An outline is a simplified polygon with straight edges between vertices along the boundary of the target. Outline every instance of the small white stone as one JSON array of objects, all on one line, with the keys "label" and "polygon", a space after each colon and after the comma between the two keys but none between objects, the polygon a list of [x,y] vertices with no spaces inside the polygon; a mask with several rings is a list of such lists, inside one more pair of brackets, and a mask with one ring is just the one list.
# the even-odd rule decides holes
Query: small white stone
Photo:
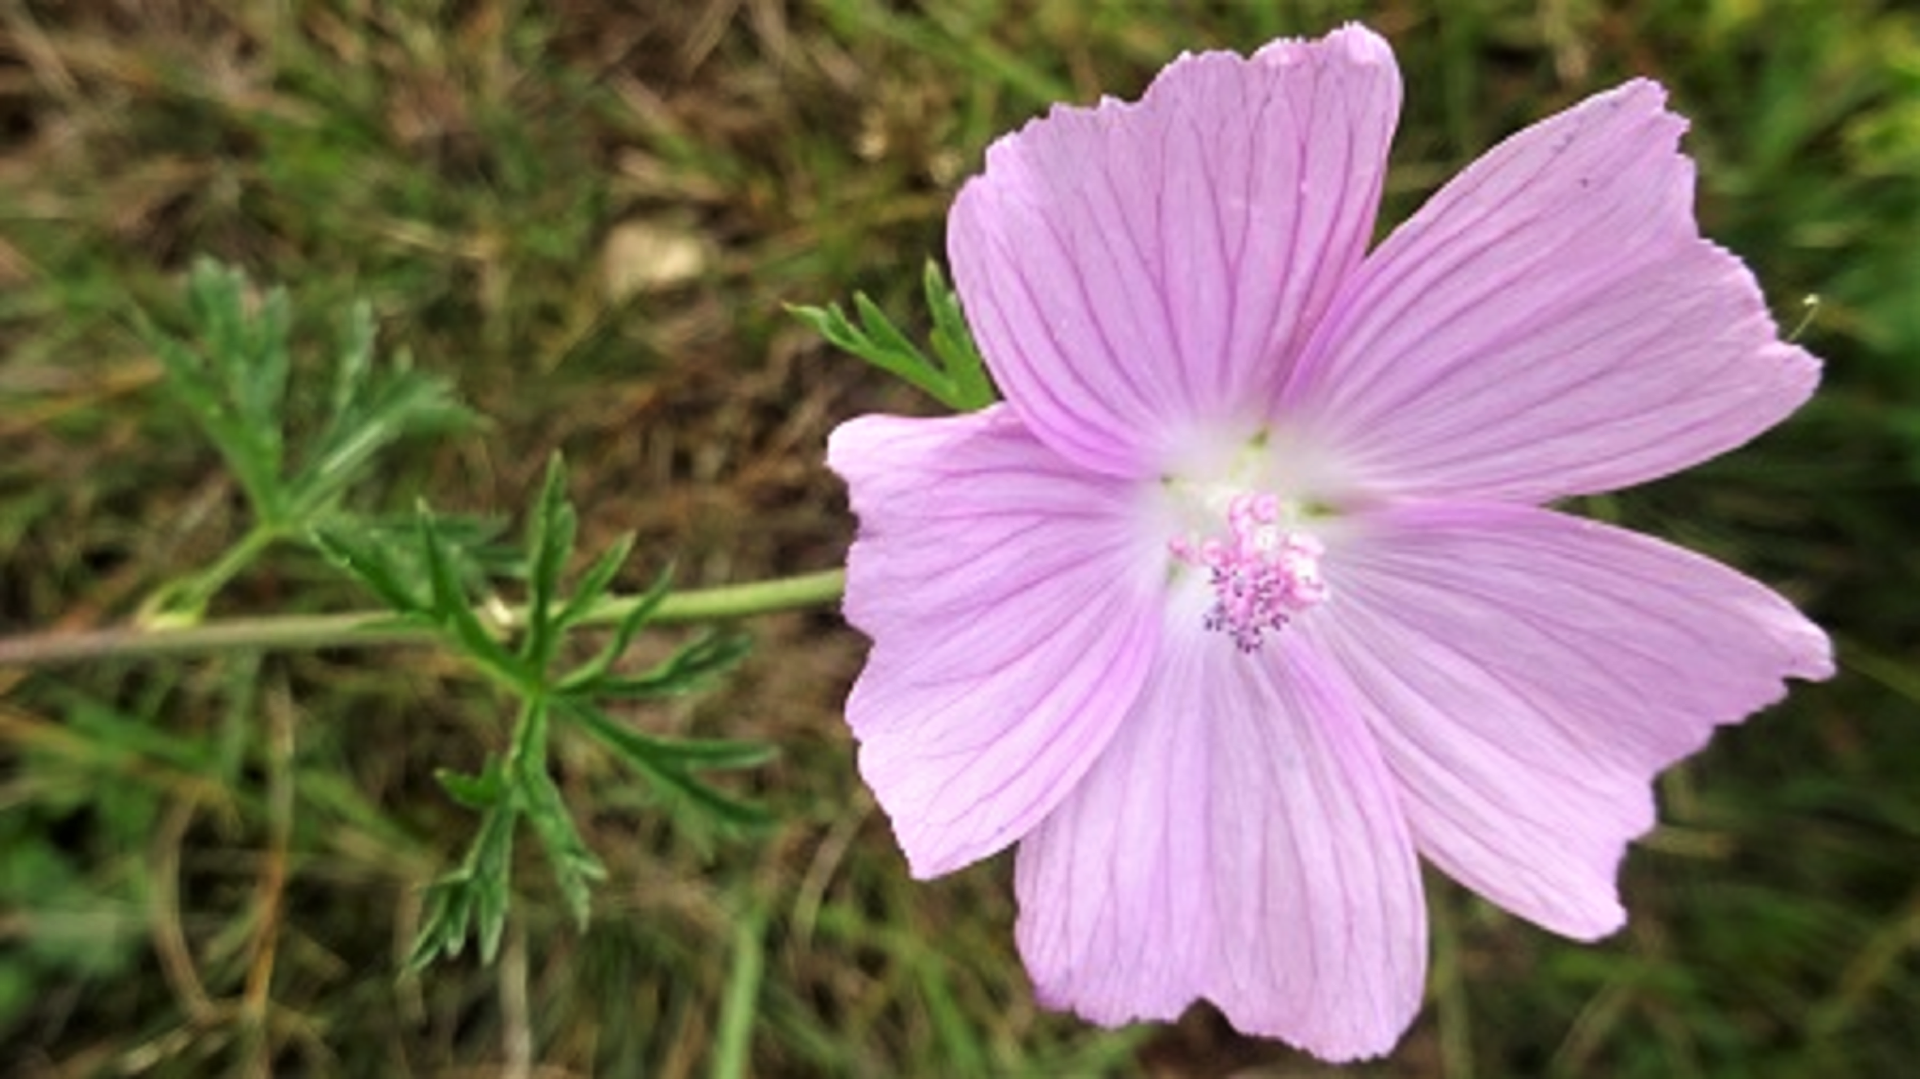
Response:
[{"label": "small white stone", "polygon": [[605,292],[610,302],[622,302],[641,292],[664,290],[694,281],[706,273],[713,261],[706,239],[694,231],[641,220],[631,220],[615,226],[607,236],[602,249],[602,279]]}]

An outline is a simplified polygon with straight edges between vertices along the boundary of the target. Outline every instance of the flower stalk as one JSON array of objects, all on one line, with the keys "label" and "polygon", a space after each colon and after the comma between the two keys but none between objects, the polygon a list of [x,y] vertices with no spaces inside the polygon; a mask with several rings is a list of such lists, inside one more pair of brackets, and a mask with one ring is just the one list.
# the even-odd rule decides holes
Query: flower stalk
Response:
[{"label": "flower stalk", "polygon": [[[0,668],[50,666],[110,658],[150,658],[252,650],[291,651],[428,643],[435,638],[434,628],[398,623],[390,612],[370,610],[329,614],[220,619],[193,626],[144,628],[128,626],[87,631],[32,634],[0,640]],[[838,600],[843,590],[844,572],[838,570],[669,594],[649,620],[651,624],[682,624],[715,621],[818,606]],[[615,626],[640,599],[636,597],[611,597],[596,606],[581,624]],[[523,606],[487,607],[481,617],[508,637],[524,623]]]}]

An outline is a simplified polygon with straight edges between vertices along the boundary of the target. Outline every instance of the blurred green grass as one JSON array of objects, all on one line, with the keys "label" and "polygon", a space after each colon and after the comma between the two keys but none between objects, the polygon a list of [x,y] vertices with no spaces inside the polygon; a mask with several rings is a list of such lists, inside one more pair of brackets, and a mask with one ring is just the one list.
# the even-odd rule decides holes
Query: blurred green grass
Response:
[{"label": "blurred green grass", "polygon": [[[670,556],[693,585],[833,566],[851,529],[818,455],[831,424],[861,411],[927,406],[815,343],[780,307],[866,291],[906,314],[952,193],[991,138],[1057,101],[1132,94],[1178,50],[1236,47],[1363,17],[1394,40],[1408,88],[1386,220],[1398,219],[1462,164],[1517,127],[1634,73],[1660,78],[1692,121],[1705,230],[1752,262],[1785,326],[1821,296],[1804,342],[1829,361],[1826,389],[1792,424],[1728,460],[1591,507],[1741,565],[1802,601],[1840,640],[1844,675],[1735,730],[1663,782],[1664,826],[1629,859],[1630,929],[1598,947],[1558,942],[1435,880],[1437,955],[1429,1007],[1394,1058],[1353,1071],[1374,1076],[1777,1076],[1905,1074],[1920,1045],[1920,548],[1912,522],[1920,480],[1920,17],[1892,0],[1478,0],[1280,4],[695,0],[686,3],[11,1],[0,3],[0,632],[112,622],[162,583],[214,560],[244,526],[233,482],[155,386],[160,370],[129,329],[132,304],[173,311],[189,258],[210,253],[292,286],[311,342],[351,296],[373,302],[384,342],[452,380],[492,429],[420,446],[358,497],[386,510],[426,493],[446,508],[504,515],[527,503],[548,450],[567,450],[589,548],[628,528],[642,537],[630,588]],[[470,767],[505,735],[459,665],[428,652],[241,657],[0,676],[0,1069],[20,1074],[576,1075],[1312,1075],[1320,1069],[1282,1049],[1236,1038],[1203,1009],[1173,1027],[1105,1033],[1035,1009],[1014,955],[1005,859],[932,885],[913,884],[854,775],[837,707],[863,644],[827,613],[766,620],[759,655],[723,692],[637,720],[659,729],[772,739],[786,755],[761,781],[788,823],[758,843],[693,844],[584,745],[561,753],[562,783],[612,872],[588,936],[576,939],[541,874],[529,871],[502,963],[398,976],[421,886],[459,847],[469,823],[432,785],[434,766]],[[227,613],[312,609],[346,602],[300,555],[249,572],[219,600]]]}]

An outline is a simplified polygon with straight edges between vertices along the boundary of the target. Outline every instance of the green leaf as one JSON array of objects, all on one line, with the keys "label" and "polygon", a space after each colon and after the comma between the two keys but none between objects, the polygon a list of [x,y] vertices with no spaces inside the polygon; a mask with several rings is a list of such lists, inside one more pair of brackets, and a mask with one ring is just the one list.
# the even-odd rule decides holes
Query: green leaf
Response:
[{"label": "green leaf", "polygon": [[311,514],[325,511],[359,477],[381,450],[404,437],[464,428],[476,423],[477,417],[454,398],[450,382],[412,371],[408,354],[400,352],[389,369],[378,373],[374,364],[376,329],[371,306],[362,300],[350,308],[340,335],[325,426],[302,455],[303,467],[291,482],[301,511]]},{"label": "green leaf", "polygon": [[157,725],[152,717],[129,713],[112,704],[84,692],[75,685],[62,685],[53,690],[52,698],[62,704],[65,727],[78,738],[88,758],[104,767],[103,774],[109,774],[112,767],[126,765],[143,757],[190,775],[219,779],[220,761],[217,752],[203,739],[181,737]]},{"label": "green leaf", "polygon": [[728,796],[690,775],[693,768],[749,767],[766,761],[771,751],[758,753],[743,743],[682,743],[645,736],[621,724],[598,709],[578,701],[562,699],[555,705],[655,785],[675,808],[695,810],[704,817],[741,828],[761,828],[771,823],[772,817],[764,807]]},{"label": "green leaf", "polygon": [[414,590],[413,575],[402,573],[387,549],[372,535],[353,532],[337,523],[334,527],[314,528],[309,535],[310,541],[333,563],[371,589],[388,607],[403,614],[424,615],[430,611],[430,604]]},{"label": "green leaf", "polygon": [[240,424],[259,441],[260,449],[269,456],[271,469],[278,470],[282,449],[281,416],[290,363],[287,348],[289,309],[285,291],[273,288],[263,296],[256,312],[247,312],[248,280],[242,272],[204,258],[197,260],[189,272],[188,293],[189,309],[209,350],[206,359],[216,381],[215,390],[223,390]]},{"label": "green leaf", "polygon": [[369,381],[373,365],[376,331],[371,305],[364,301],[353,304],[346,319],[341,345],[337,356],[329,410],[329,432],[339,425],[341,420],[353,412]]},{"label": "green leaf", "polygon": [[[587,567],[576,584],[573,592],[554,619],[556,626],[562,629],[571,628],[598,608],[607,595],[619,570],[630,556],[636,538],[631,532],[620,536]],[[653,601],[653,607],[665,596],[664,583],[670,573],[670,568],[656,584],[659,594]],[[653,611],[650,607],[639,615],[642,622]],[[630,611],[620,624],[624,626],[634,613]]]},{"label": "green leaf", "polygon": [[906,381],[958,411],[972,411],[991,403],[996,399],[982,361],[969,333],[957,298],[934,263],[930,261],[923,276],[923,289],[934,323],[931,340],[938,362],[928,358],[863,291],[852,297],[857,326],[838,304],[821,307],[788,304],[787,309],[830,343]]},{"label": "green leaf", "polygon": [[[490,578],[517,575],[524,570],[525,558],[515,545],[499,541],[506,528],[500,519],[434,513],[434,530],[445,556],[452,565],[456,575],[470,591],[482,590]],[[314,529],[330,535],[351,535],[361,544],[379,547],[390,564],[408,581],[418,583],[426,578],[426,567],[418,542],[417,506],[405,513],[386,516],[370,516],[334,511],[324,516]]]},{"label": "green leaf", "polygon": [[854,305],[863,322],[856,327],[837,304],[824,309],[810,306],[788,306],[790,311],[832,344],[904,380],[952,407],[959,407],[952,399],[955,390],[950,379],[905,338],[885,317],[864,293],[855,293]]},{"label": "green leaf", "polygon": [[[468,422],[473,416],[455,402],[445,381],[414,375],[403,363],[380,377],[373,372],[373,314],[364,303],[352,309],[335,364],[326,422],[319,435],[290,456],[285,431],[314,426],[288,413],[306,398],[289,399],[291,309],[286,291],[274,288],[257,297],[243,272],[203,258],[192,265],[186,285],[186,332],[180,337],[164,331],[142,313],[136,323],[167,374],[165,384],[216,448],[247,497],[254,521],[234,547],[204,570],[163,585],[143,604],[141,619],[162,622],[197,619],[217,591],[273,545],[287,538],[315,539],[325,554],[351,561],[347,547],[316,539],[319,526],[339,523],[338,501],[384,447],[406,434]],[[392,603],[406,590],[392,588],[394,575],[374,568],[376,590]],[[367,555],[373,548],[361,543],[352,553]],[[290,471],[289,457],[305,463]]]},{"label": "green leaf", "polygon": [[764,743],[723,739],[658,739],[627,728],[620,728],[639,742],[650,745],[658,758],[671,760],[696,770],[742,770],[767,764],[779,756],[777,747]]},{"label": "green leaf", "polygon": [[509,800],[497,803],[485,813],[479,832],[460,867],[436,880],[427,889],[423,922],[408,959],[408,968],[417,972],[439,957],[455,957],[461,954],[471,933],[478,933],[482,961],[490,964],[497,955],[510,899],[512,850],[517,807]]},{"label": "green leaf", "polygon": [[257,520],[272,523],[282,522],[289,499],[281,475],[283,459],[282,413],[287,375],[287,302],[283,293],[268,293],[256,316],[247,312],[248,281],[242,273],[202,259],[190,269],[187,290],[191,343],[163,332],[142,314],[136,325],[167,373],[166,389],[185,406],[220,454],[246,494]]},{"label": "green leaf", "polygon": [[704,681],[734,666],[751,651],[751,638],[740,632],[720,631],[707,634],[682,647],[667,659],[645,673],[635,676],[602,675],[578,681],[571,675],[558,686],[563,692],[627,700],[669,697],[692,691]]},{"label": "green leaf", "polygon": [[524,812],[542,846],[559,888],[576,925],[583,929],[589,921],[592,883],[605,881],[607,871],[582,839],[556,785],[544,767],[523,769],[517,777],[517,785],[524,802]]},{"label": "green leaf", "polygon": [[998,399],[981,355],[973,339],[956,294],[947,282],[937,263],[929,258],[923,272],[923,291],[934,324],[928,338],[948,375],[952,387],[954,400],[947,403],[963,411],[977,410],[993,403]]},{"label": "green leaf", "polygon": [[530,667],[544,671],[551,662],[558,643],[559,628],[553,617],[553,605],[561,587],[561,578],[574,546],[577,524],[575,513],[565,496],[565,467],[560,455],[555,454],[550,460],[542,490],[529,526],[528,546],[529,602],[521,655]]},{"label": "green leaf", "polygon": [[305,464],[290,485],[297,490],[297,500],[305,513],[319,512],[327,508],[358,478],[380,451],[403,437],[465,428],[474,424],[478,418],[454,398],[450,382],[413,371],[407,353],[400,351],[387,371],[377,371],[373,361],[376,332],[371,306],[363,301],[351,307],[340,335],[326,425],[301,456]]},{"label": "green leaf", "polygon": [[430,588],[432,617],[467,656],[487,670],[524,693],[538,691],[538,672],[532,672],[497,639],[493,631],[482,622],[471,605],[453,564],[448,558],[437,533],[432,512],[422,503],[417,510],[417,534]]},{"label": "green leaf", "polygon": [[[265,293],[255,318],[242,321],[232,347],[218,350],[216,355],[227,362],[229,383],[235,387],[245,422],[261,435],[270,450],[275,467],[281,466],[284,456],[283,415],[290,364],[290,304],[285,290],[276,286]],[[228,310],[242,311],[237,302]]]},{"label": "green leaf", "polygon": [[300,514],[324,512],[364,473],[378,454],[394,442],[413,435],[471,427],[477,417],[453,400],[451,384],[440,378],[401,370],[367,388],[363,395],[355,398],[346,412],[334,414],[327,427],[302,454],[306,464],[290,482]]},{"label": "green leaf", "polygon": [[[380,451],[401,437],[469,425],[476,417],[454,399],[449,382],[410,371],[403,355],[388,372],[376,372],[374,361],[375,328],[370,306],[359,302],[349,312],[334,361],[327,413],[319,434],[293,454],[288,453],[291,305],[286,291],[274,287],[251,303],[252,286],[242,271],[203,258],[193,265],[187,281],[187,334],[184,340],[162,331],[142,315],[137,323],[168,375],[167,385],[215,445],[247,495],[257,522],[280,534],[299,533],[314,524],[367,469]],[[289,470],[289,456],[303,462],[297,470]]]},{"label": "green leaf", "polygon": [[447,769],[436,769],[433,777],[453,799],[465,807],[482,813],[498,805],[508,792],[496,759],[491,759],[478,775],[469,776]]},{"label": "green leaf", "polygon": [[777,748],[763,743],[715,739],[665,739],[645,734],[619,722],[596,707],[563,705],[569,717],[582,723],[592,733],[629,761],[644,759],[652,764],[710,770],[745,769],[765,764],[777,756]]},{"label": "green leaf", "polygon": [[[635,598],[616,626],[606,645],[592,658],[562,678],[556,686],[560,691],[570,693],[590,693],[616,662],[626,652],[634,638],[669,594],[673,570],[670,565],[658,575],[645,593]],[[577,594],[573,602],[569,602],[561,620],[572,624],[574,610],[579,607],[578,618],[591,612],[591,606],[580,604],[580,598]]]},{"label": "green leaf", "polygon": [[462,868],[437,880],[428,891],[428,918],[410,960],[417,966],[460,951],[468,937],[477,935],[490,962],[511,900],[506,881],[515,819],[530,824],[572,918],[584,927],[591,912],[592,887],[608,873],[589,847],[547,766],[553,714],[574,721],[634,768],[666,804],[690,825],[765,826],[771,819],[766,810],[718,790],[694,775],[698,770],[751,768],[772,757],[769,746],[724,740],[680,741],[644,736],[613,721],[592,703],[595,697],[656,697],[683,692],[738,661],[749,645],[743,633],[712,632],[676,649],[665,661],[639,676],[614,675],[611,668],[667,597],[672,573],[662,573],[646,593],[622,604],[609,641],[592,660],[561,676],[552,669],[564,633],[584,622],[608,617],[605,595],[632,546],[626,537],[593,561],[570,596],[562,587],[579,525],[567,496],[564,462],[556,455],[526,522],[525,554],[514,563],[526,576],[529,596],[522,644],[512,651],[472,607],[458,547],[447,544],[438,520],[424,504],[416,508],[411,546],[389,541],[376,523],[356,520],[317,531],[319,545],[415,621],[425,622],[521,702],[508,751],[476,775],[436,773],[451,798],[484,814],[481,830]]}]

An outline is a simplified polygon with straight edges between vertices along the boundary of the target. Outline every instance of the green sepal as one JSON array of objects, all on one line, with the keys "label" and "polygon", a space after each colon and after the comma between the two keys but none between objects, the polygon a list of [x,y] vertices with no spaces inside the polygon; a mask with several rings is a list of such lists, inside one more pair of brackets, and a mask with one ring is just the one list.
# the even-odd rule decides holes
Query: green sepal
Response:
[{"label": "green sepal", "polygon": [[953,397],[948,403],[960,411],[975,411],[994,403],[998,397],[960,305],[957,294],[948,284],[937,263],[930,259],[923,270],[923,291],[933,322],[929,339],[949,378]]},{"label": "green sepal", "polygon": [[914,385],[957,411],[974,411],[997,400],[983,362],[967,328],[959,301],[935,263],[929,261],[923,274],[923,290],[934,324],[931,339],[937,362],[915,345],[863,291],[854,293],[853,305],[857,323],[836,303],[826,307],[788,305],[787,309],[830,343]]}]

